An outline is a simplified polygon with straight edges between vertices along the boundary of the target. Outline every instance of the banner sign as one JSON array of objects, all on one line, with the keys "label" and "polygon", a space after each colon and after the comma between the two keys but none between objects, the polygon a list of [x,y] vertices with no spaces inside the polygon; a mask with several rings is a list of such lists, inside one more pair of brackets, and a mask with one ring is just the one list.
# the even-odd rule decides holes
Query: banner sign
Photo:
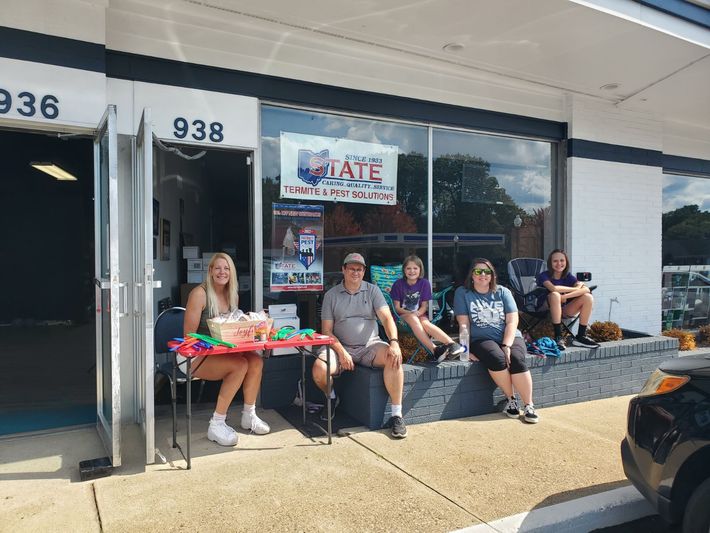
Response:
[{"label": "banner sign", "polygon": [[396,190],[397,178],[398,146],[369,143],[328,137],[282,132],[280,138],[281,160],[281,198],[287,198],[392,205],[396,204],[397,199]]},{"label": "banner sign", "polygon": [[272,250],[270,288],[271,292],[286,291],[323,291],[323,221],[324,207],[320,205],[301,205],[272,203]]}]

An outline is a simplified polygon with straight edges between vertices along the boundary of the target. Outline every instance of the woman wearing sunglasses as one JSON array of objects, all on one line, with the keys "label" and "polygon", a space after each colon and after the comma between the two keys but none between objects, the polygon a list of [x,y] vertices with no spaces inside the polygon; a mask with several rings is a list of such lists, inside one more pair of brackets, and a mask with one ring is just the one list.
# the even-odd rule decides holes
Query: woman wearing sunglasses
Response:
[{"label": "woman wearing sunglasses", "polygon": [[475,260],[463,287],[459,287],[455,292],[454,309],[459,326],[468,325],[470,333],[470,359],[484,364],[496,385],[504,392],[508,401],[503,413],[512,418],[519,418],[520,410],[514,391],[519,392],[523,405],[523,420],[529,423],[537,423],[539,418],[535,411],[532,398],[532,378],[526,364],[526,347],[518,328],[518,310],[510,290],[497,285],[497,276],[492,264],[488,259],[479,258]]}]

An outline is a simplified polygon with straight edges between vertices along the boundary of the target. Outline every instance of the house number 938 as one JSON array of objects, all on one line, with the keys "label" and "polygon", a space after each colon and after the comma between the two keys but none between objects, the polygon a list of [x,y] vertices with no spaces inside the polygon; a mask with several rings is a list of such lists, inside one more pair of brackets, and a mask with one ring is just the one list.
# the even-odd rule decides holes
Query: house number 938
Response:
[{"label": "house number 938", "polygon": [[218,143],[222,142],[224,138],[223,131],[223,124],[219,122],[213,122],[206,124],[203,120],[197,119],[190,122],[183,117],[176,117],[173,123],[174,128],[173,135],[178,139],[185,139],[189,134],[194,140],[201,141],[208,138],[211,142]]}]

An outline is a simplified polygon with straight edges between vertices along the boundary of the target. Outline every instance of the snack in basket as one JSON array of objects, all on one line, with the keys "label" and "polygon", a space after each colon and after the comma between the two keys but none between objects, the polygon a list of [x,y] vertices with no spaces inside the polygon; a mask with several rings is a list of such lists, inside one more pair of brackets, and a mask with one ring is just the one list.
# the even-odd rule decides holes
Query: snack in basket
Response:
[{"label": "snack in basket", "polygon": [[212,337],[225,341],[237,344],[241,343],[258,341],[262,339],[265,340],[273,322],[265,312],[256,312],[244,313],[239,310],[236,310],[229,314],[206,320]]}]

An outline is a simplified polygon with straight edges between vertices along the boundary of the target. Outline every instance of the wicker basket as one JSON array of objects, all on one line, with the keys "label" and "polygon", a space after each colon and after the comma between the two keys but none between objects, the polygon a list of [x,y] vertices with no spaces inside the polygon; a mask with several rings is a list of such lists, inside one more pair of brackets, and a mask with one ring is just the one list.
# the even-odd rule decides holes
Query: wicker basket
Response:
[{"label": "wicker basket", "polygon": [[244,343],[267,338],[273,323],[273,319],[267,318],[266,320],[223,322],[217,322],[212,319],[207,319],[207,324],[209,328],[211,336],[221,340],[235,344]]}]

